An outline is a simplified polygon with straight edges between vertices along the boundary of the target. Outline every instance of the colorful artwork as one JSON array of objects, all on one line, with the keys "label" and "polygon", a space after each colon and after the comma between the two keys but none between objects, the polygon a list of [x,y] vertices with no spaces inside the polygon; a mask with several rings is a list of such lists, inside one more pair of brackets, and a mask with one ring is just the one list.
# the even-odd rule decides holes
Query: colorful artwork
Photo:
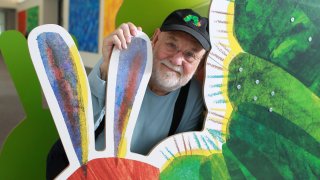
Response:
[{"label": "colorful artwork", "polygon": [[22,11],[18,12],[18,29],[24,36],[26,33],[26,28],[27,30],[26,26],[27,28],[26,23],[27,23],[26,19],[27,19],[26,11]]},{"label": "colorful artwork", "polygon": [[104,5],[104,24],[103,37],[105,37],[109,35],[109,34],[115,30],[116,26],[116,18],[118,11],[120,8],[122,4],[123,0],[105,0]]},{"label": "colorful artwork", "polygon": [[320,56],[316,50],[320,47],[319,42],[314,40],[320,37],[319,31],[315,27],[318,22],[319,6],[313,1],[281,1],[245,0],[232,2],[222,0],[212,1],[210,13],[210,27],[211,41],[214,46],[207,61],[205,95],[209,113],[206,120],[212,119],[224,135],[225,142],[222,147],[222,154],[228,171],[222,173],[232,178],[283,179],[316,179],[320,177],[320,156],[319,151],[320,147],[319,114],[320,103],[318,91],[319,87],[320,63],[316,61]]},{"label": "colorful artwork", "polygon": [[36,7],[30,8],[27,10],[27,33],[30,33],[32,29],[38,26],[39,24],[39,8],[37,5]]},{"label": "colorful artwork", "polygon": [[69,3],[69,26],[68,24],[70,34],[74,35],[78,41],[79,46],[79,50],[82,51],[97,53],[98,52],[99,24],[100,0],[70,0]]},{"label": "colorful artwork", "polygon": [[121,52],[119,58],[118,66],[115,98],[114,119],[114,142],[115,152],[118,152],[119,157],[119,145],[127,142],[121,139],[126,130],[128,121],[132,110],[133,103],[135,99],[137,91],[140,85],[143,74],[145,71],[147,56],[147,46],[146,41],[140,38],[134,38],[128,50]]},{"label": "colorful artwork", "polygon": [[[151,45],[150,41],[146,35],[141,33],[133,40],[127,51],[121,51],[117,50],[112,54],[109,73],[114,75],[109,75],[108,96],[108,108],[112,113],[107,113],[106,122],[106,126],[115,125],[112,131],[115,135],[107,136],[106,141],[107,147],[105,151],[96,151],[95,148],[92,107],[91,104],[91,95],[84,69],[79,53],[70,35],[62,28],[56,25],[43,25],[33,30],[28,39],[32,60],[56,125],[70,163],[70,166],[60,174],[58,178],[63,178],[100,177],[109,178],[115,176],[116,168],[119,172],[116,177],[140,176],[147,177],[159,177],[159,170],[152,165],[132,159],[124,160],[118,158],[127,158],[130,153],[128,149],[131,141],[132,132],[149,78],[151,73],[152,62]],[[98,171],[102,167],[106,167],[110,171]],[[126,170],[127,173],[119,171],[119,169]]]},{"label": "colorful artwork", "polygon": [[36,28],[31,32],[28,39],[28,43],[31,57],[43,90],[62,141],[65,148],[70,150],[66,152],[70,162],[70,167],[71,171],[79,166],[88,162],[89,154],[89,150],[94,148],[93,144],[94,136],[87,133],[93,130],[93,118],[90,91],[85,72],[80,56],[71,36],[62,27],[55,25],[44,25]]},{"label": "colorful artwork", "polygon": [[68,179],[72,179],[76,180],[81,179],[144,179],[157,180],[159,176],[159,170],[149,164],[138,161],[128,159],[116,158],[102,158],[98,159],[95,159],[89,162],[85,167],[91,170],[89,171],[85,171],[80,167],[76,172],[71,175]]},{"label": "colorful artwork", "polygon": [[39,25],[39,7],[37,6],[27,9],[28,10],[18,12],[18,29],[23,35],[27,35],[31,30]]},{"label": "colorful artwork", "polygon": [[75,53],[74,55],[75,47],[69,48],[62,38],[58,33],[50,32],[45,32],[37,36],[38,46],[47,77],[56,77],[54,78],[49,78],[50,84],[62,112],[63,117],[67,126],[69,134],[71,134],[71,140],[79,161],[83,163],[87,162],[87,152],[85,147],[87,147],[86,132],[86,112],[88,108],[87,89],[88,88],[83,80],[87,76],[81,72],[77,73],[77,69],[82,68],[78,63],[79,59]]}]

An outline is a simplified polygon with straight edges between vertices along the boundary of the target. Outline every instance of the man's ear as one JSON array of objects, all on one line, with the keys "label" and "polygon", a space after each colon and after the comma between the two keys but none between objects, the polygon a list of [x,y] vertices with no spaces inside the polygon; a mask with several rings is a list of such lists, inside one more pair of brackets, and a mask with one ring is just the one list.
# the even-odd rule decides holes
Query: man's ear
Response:
[{"label": "man's ear", "polygon": [[207,51],[202,58],[200,62],[194,75],[199,82],[202,83],[202,86],[204,82],[205,68],[205,64],[209,55],[210,51]]},{"label": "man's ear", "polygon": [[158,37],[160,33],[161,32],[159,28],[157,28],[154,32],[153,37],[152,35],[151,42],[153,48],[155,44],[158,40]]}]

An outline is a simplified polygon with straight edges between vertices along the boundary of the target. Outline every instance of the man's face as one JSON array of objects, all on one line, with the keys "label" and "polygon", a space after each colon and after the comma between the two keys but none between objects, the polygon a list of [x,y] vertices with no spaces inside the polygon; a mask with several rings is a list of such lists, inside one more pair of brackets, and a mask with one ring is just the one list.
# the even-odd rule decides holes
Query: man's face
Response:
[{"label": "man's face", "polygon": [[198,66],[206,51],[203,48],[192,36],[186,33],[178,31],[161,32],[158,28],[155,33],[152,41],[153,51],[153,70],[149,84],[150,89],[154,92],[159,95],[164,95],[181,87],[185,85],[192,77],[197,69]]}]

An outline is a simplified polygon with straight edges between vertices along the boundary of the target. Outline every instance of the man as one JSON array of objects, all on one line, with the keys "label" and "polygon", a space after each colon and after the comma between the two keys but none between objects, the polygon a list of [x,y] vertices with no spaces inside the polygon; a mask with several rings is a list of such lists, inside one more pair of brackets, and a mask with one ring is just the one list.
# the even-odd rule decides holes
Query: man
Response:
[{"label": "man", "polygon": [[[208,19],[202,17],[190,9],[176,10],[168,16],[163,23],[160,29],[156,29],[152,38],[153,58],[153,68],[152,73],[141,108],[133,135],[131,147],[131,151],[145,155],[159,142],[168,136],[173,117],[175,104],[179,94],[180,88],[184,86],[191,80],[189,96],[188,95],[187,100],[181,121],[175,133],[190,131],[195,130],[199,130],[202,124],[203,103],[201,89],[198,83],[192,78],[200,64],[206,56],[211,47],[208,32]],[[90,87],[92,91],[92,96],[95,121],[96,119],[98,125],[104,115],[106,81],[110,56],[113,47],[120,49],[126,49],[131,40],[131,37],[136,35],[137,31],[142,29],[130,23],[123,24],[103,41],[103,59],[98,63],[89,76]],[[104,133],[101,133],[96,140],[96,149],[102,149],[105,147]]]},{"label": "man", "polygon": [[[176,10],[167,17],[160,28],[155,30],[152,40],[153,56],[153,67],[152,74],[141,107],[136,125],[134,131],[131,144],[131,151],[145,155],[159,142],[168,136],[177,133],[197,130],[201,129],[203,120],[202,115],[204,107],[201,88],[198,82],[192,78],[199,66],[203,62],[211,48],[208,30],[208,19],[201,16],[189,9],[183,9],[181,10]],[[107,81],[108,67],[111,54],[113,48],[126,49],[131,40],[131,37],[136,35],[141,28],[131,23],[125,23],[104,39],[103,46],[103,57],[88,76],[92,95],[95,126],[101,128],[101,122],[105,115],[105,92]],[[57,156],[62,156],[52,150],[49,155],[47,161],[47,177],[55,177],[63,168],[56,166]],[[96,148],[100,150],[105,148],[105,138],[103,133],[96,131]],[[175,106],[185,105],[182,111],[177,112]],[[55,145],[54,149],[61,145],[61,142]],[[181,96],[182,91],[186,94]],[[64,167],[68,164],[64,163]],[[52,161],[52,166],[49,161]]]}]

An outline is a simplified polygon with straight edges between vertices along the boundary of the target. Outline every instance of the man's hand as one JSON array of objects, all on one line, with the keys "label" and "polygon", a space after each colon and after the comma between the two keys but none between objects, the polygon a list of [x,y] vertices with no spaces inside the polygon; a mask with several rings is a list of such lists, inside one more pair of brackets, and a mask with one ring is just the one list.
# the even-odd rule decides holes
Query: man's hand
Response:
[{"label": "man's hand", "polygon": [[131,40],[132,36],[136,36],[137,35],[137,31],[141,31],[143,29],[140,27],[136,27],[133,23],[129,22],[128,23],[124,23],[122,24],[113,32],[103,40],[102,55],[103,53],[103,62],[100,67],[100,71],[101,73],[100,75],[102,80],[107,80],[108,68],[112,50],[114,46],[119,49],[121,50],[123,49],[127,49],[128,44],[132,41]]}]

